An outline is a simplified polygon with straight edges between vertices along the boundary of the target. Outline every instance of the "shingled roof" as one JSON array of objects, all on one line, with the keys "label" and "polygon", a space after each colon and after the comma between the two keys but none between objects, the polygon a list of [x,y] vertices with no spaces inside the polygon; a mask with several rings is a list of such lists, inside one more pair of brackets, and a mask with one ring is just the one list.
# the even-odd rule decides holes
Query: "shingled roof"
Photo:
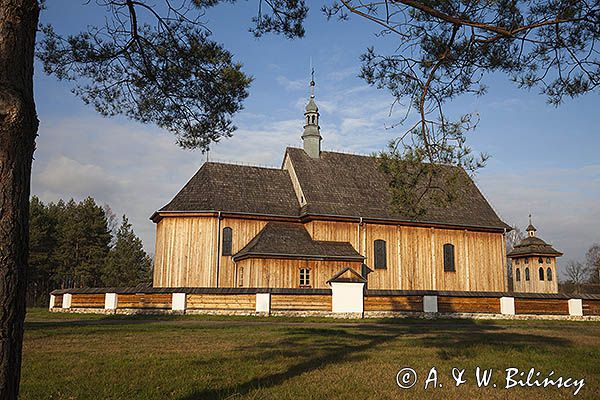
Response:
[{"label": "shingled roof", "polygon": [[173,200],[158,211],[220,211],[289,216],[297,217],[299,213],[299,207],[289,174],[285,170],[277,169],[208,162],[207,161],[173,199]]},{"label": "shingled roof", "polygon": [[471,179],[464,170],[449,166],[439,166],[442,170],[441,177],[458,171],[458,192],[457,197],[450,206],[437,206],[432,202],[423,206],[427,211],[416,219],[410,215],[394,212],[390,206],[389,178],[379,168],[378,160],[374,157],[322,151],[319,159],[310,158],[301,148],[288,148],[286,153],[290,158],[299,181],[307,203],[301,210],[303,214],[358,216],[365,218],[447,224],[451,225],[511,229],[508,225],[502,222]]},{"label": "shingled roof", "polygon": [[307,204],[300,208],[289,173],[283,169],[266,168],[209,162],[205,163],[172,201],[157,212],[188,212],[215,211],[283,216],[297,218],[310,215],[322,215],[342,217],[359,217],[374,219],[495,229],[511,229],[508,225],[502,222],[465,171],[452,166],[441,166],[443,174],[458,173],[458,195],[450,206],[435,205],[433,201],[424,200],[425,213],[417,218],[393,211],[390,204],[389,177],[379,170],[378,160],[374,157],[322,151],[319,158],[310,158],[301,148],[287,148],[286,153],[292,164]]},{"label": "shingled roof", "polygon": [[562,256],[562,253],[554,249],[552,245],[548,244],[540,238],[533,236],[531,236],[524,239],[518,244],[509,252],[507,253],[507,257],[513,258],[517,257],[528,256],[551,256],[555,257]]},{"label": "shingled roof", "polygon": [[271,257],[276,258],[281,257],[350,260],[361,261],[365,258],[359,254],[350,243],[346,242],[316,241],[312,239],[310,235],[301,223],[269,222],[243,249],[233,256],[233,260],[236,261],[251,257]]}]

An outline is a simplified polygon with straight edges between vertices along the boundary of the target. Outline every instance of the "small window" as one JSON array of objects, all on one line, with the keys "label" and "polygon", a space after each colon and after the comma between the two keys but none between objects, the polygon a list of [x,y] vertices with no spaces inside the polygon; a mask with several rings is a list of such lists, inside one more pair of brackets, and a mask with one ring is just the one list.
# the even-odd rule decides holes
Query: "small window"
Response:
[{"label": "small window", "polygon": [[525,268],[525,279],[526,281],[530,281],[530,277],[529,268]]},{"label": "small window", "polygon": [[300,287],[311,287],[310,269],[306,268],[300,268],[300,278],[299,283]]},{"label": "small window", "polygon": [[222,255],[225,256],[231,256],[232,254],[232,228],[228,227],[223,228],[222,247]]},{"label": "small window", "polygon": [[553,279],[552,271],[551,268],[547,268],[547,279],[548,281],[552,281]]},{"label": "small window", "polygon": [[551,258],[546,258],[546,264],[551,264]]},{"label": "small window", "polygon": [[544,268],[542,267],[540,267],[538,272],[539,274],[539,279],[540,281],[544,281]]},{"label": "small window", "polygon": [[524,263],[527,264],[529,263],[529,258],[524,258]]},{"label": "small window", "polygon": [[516,270],[516,281],[521,281],[520,269],[518,267]]},{"label": "small window", "polygon": [[240,267],[238,271],[238,277],[239,287],[242,287],[244,284],[244,268],[242,267]]},{"label": "small window", "polygon": [[378,239],[374,241],[374,267],[377,269],[387,269],[387,260],[386,241]]},{"label": "small window", "polygon": [[544,264],[542,263],[544,262],[542,257],[539,257],[538,259],[538,263],[540,264]]},{"label": "small window", "polygon": [[515,265],[519,265],[519,260],[517,257],[515,260]]},{"label": "small window", "polygon": [[454,272],[455,270],[454,246],[453,244],[452,244],[448,243],[443,245],[444,265],[444,271],[447,272]]}]

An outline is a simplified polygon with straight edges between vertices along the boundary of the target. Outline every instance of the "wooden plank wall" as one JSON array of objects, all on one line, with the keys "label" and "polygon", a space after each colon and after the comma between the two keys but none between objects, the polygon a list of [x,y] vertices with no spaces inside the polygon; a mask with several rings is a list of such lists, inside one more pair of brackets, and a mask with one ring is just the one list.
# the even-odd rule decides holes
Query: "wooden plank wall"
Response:
[{"label": "wooden plank wall", "polygon": [[338,272],[346,267],[351,267],[360,273],[361,266],[362,262],[334,261],[303,260],[268,259],[246,259],[237,263],[237,282],[236,287],[277,288],[296,288],[300,287],[299,274],[301,268],[310,268],[311,284],[311,288],[329,288],[326,282]]},{"label": "wooden plank wall", "polygon": [[583,315],[600,315],[600,300],[595,300],[583,299],[582,301]]},{"label": "wooden plank wall", "polygon": [[[516,281],[516,271],[513,275],[514,291],[518,293],[526,293],[530,292],[539,293],[558,293],[558,283],[556,271],[555,257],[550,258],[551,262],[550,264],[546,264],[546,257],[542,257],[543,263],[539,264],[539,257],[529,257],[529,263],[527,264],[523,263],[525,258],[520,258],[518,266],[513,260],[513,270],[520,269],[521,281]],[[552,282],[547,280],[547,268],[550,267],[552,271],[553,278]],[[544,270],[544,281],[539,281],[539,269],[541,266]],[[530,281],[525,281],[525,269],[529,267],[530,275]]]},{"label": "wooden plank wall", "polygon": [[209,217],[167,217],[160,220],[157,225],[156,238],[156,249],[154,271],[154,287],[214,287],[216,283],[215,265],[216,243],[216,234],[217,218]]},{"label": "wooden plank wall", "polygon": [[[305,226],[315,240],[349,241],[366,258],[365,262],[374,272],[369,275],[369,289],[427,290],[470,291],[506,291],[505,283],[503,237],[502,233],[478,232],[473,231],[376,224],[362,224],[360,238],[358,238],[358,223],[342,223],[326,221],[312,221]],[[385,240],[387,249],[387,269],[374,269],[373,263],[374,253],[374,241],[378,239]],[[443,246],[446,242],[455,245],[456,272],[443,272]]]},{"label": "wooden plank wall", "polygon": [[438,296],[438,312],[443,313],[479,313],[500,314],[500,299],[491,297],[460,297]]},{"label": "wooden plank wall", "polygon": [[156,293],[152,294],[118,294],[118,308],[147,309],[171,309],[172,305],[172,294],[168,293]]},{"label": "wooden plank wall", "polygon": [[236,310],[255,311],[256,294],[188,294],[186,297],[186,308],[192,310]]},{"label": "wooden plank wall", "polygon": [[423,312],[423,296],[366,296],[364,299],[364,311],[402,311]]},{"label": "wooden plank wall", "polygon": [[[247,245],[264,227],[268,223],[264,221],[249,219],[244,219],[224,218],[221,222],[221,232],[226,227],[232,228],[232,255],[234,255]],[[235,272],[235,266],[231,256],[220,256],[219,277],[219,287],[237,287],[234,282]]]},{"label": "wooden plank wall", "polygon": [[531,299],[515,298],[515,314],[531,314],[554,315],[569,315],[568,303],[568,299]]},{"label": "wooden plank wall", "polygon": [[101,293],[96,294],[72,294],[71,305],[72,308],[104,308],[105,304],[105,294]]},{"label": "wooden plank wall", "polygon": [[62,307],[63,299],[63,295],[55,295],[54,308],[60,308]]},{"label": "wooden plank wall", "polygon": [[295,294],[291,295],[285,294],[271,294],[271,311],[331,311],[332,307],[332,295]]}]

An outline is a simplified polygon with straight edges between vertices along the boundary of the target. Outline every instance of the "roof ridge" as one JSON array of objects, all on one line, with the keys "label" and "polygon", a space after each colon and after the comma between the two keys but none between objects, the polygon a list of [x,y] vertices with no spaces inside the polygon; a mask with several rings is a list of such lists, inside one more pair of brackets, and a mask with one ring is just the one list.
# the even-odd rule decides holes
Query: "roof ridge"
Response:
[{"label": "roof ridge", "polygon": [[201,166],[208,164],[224,165],[228,165],[244,167],[258,168],[261,169],[276,170],[280,171],[283,169],[278,167],[261,164],[255,164],[247,162],[237,161],[215,160],[214,161],[205,161]]}]

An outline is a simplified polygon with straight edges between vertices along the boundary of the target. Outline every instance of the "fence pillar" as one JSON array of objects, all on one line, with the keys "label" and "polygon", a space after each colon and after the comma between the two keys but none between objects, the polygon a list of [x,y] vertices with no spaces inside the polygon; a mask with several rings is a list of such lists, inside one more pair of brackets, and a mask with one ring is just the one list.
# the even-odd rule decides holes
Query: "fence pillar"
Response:
[{"label": "fence pillar", "polygon": [[569,299],[568,301],[569,315],[574,316],[583,316],[583,312],[582,301],[581,299]]},{"label": "fence pillar", "polygon": [[172,293],[172,310],[175,311],[185,311],[186,307],[186,293]]},{"label": "fence pillar", "polygon": [[427,295],[423,296],[423,312],[428,313],[437,313],[438,311],[438,296],[434,295]]},{"label": "fence pillar", "polygon": [[67,309],[71,308],[72,295],[69,293],[67,293],[63,295],[63,299],[62,306],[63,309]]},{"label": "fence pillar", "polygon": [[500,300],[500,310],[501,314],[506,315],[515,315],[515,307],[514,298],[512,297],[501,297]]},{"label": "fence pillar", "polygon": [[50,296],[49,305],[49,309],[51,309],[55,307],[55,296],[51,294]]},{"label": "fence pillar", "polygon": [[271,294],[269,293],[256,293],[255,311],[258,313],[266,314],[270,314],[271,298]]},{"label": "fence pillar", "polygon": [[332,282],[330,283],[332,290],[332,313],[363,313],[364,309],[364,287],[365,283],[361,282]]},{"label": "fence pillar", "polygon": [[105,296],[105,309],[109,310],[113,310],[117,309],[118,305],[118,294],[114,293],[106,293]]}]

